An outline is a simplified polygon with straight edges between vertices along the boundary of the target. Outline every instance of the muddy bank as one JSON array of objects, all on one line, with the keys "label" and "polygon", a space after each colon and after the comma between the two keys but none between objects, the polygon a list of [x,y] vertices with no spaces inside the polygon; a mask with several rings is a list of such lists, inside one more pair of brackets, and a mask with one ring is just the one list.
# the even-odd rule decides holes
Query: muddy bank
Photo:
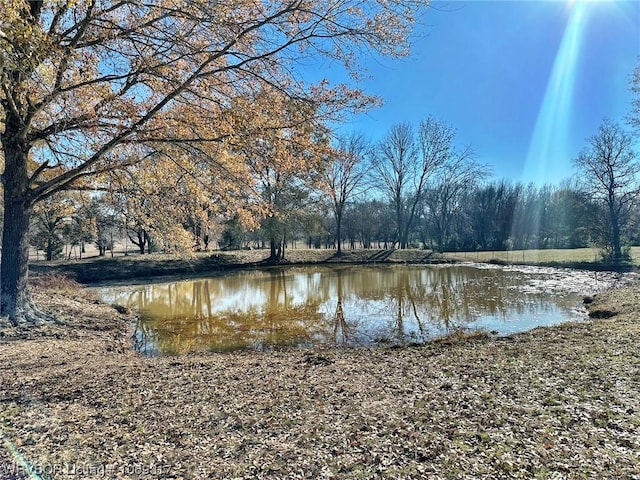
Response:
[{"label": "muddy bank", "polygon": [[[238,269],[263,268],[275,265],[267,259],[270,252],[266,250],[247,250],[241,251],[199,253],[187,257],[167,254],[135,255],[115,257],[92,257],[87,259],[49,262],[41,261],[31,262],[29,267],[32,276],[52,274],[65,275],[83,284],[111,283],[124,282],[131,283],[148,280],[188,278],[210,276]],[[309,265],[356,264],[435,264],[467,262],[469,259],[456,258],[455,253],[443,255],[427,250],[410,249],[406,250],[380,249],[370,249],[346,250],[339,256],[335,250],[307,249],[293,249],[286,252],[286,260],[277,264],[294,266]],[[634,272],[638,269],[630,264],[620,264],[616,265],[593,262],[507,262],[493,259],[487,262],[499,265],[528,265],[559,268],[569,268],[601,272]]]},{"label": "muddy bank", "polygon": [[26,465],[53,478],[240,478],[631,478],[640,477],[640,321],[640,295],[635,288],[597,295],[589,308],[614,313],[610,318],[541,329],[496,340],[485,335],[455,337],[418,348],[288,351],[269,353],[195,354],[177,358],[141,358],[128,349],[129,318],[88,298],[70,299],[68,293],[36,292],[38,302],[62,316],[62,322],[25,332],[5,331],[0,343],[0,425],[3,433],[0,478],[25,478]]},{"label": "muddy bank", "polygon": [[[87,259],[74,261],[34,262],[30,263],[30,271],[34,275],[59,274],[66,275],[81,283],[88,284],[161,278],[180,278],[213,275],[217,273],[240,269],[269,267],[276,265],[268,260],[269,250],[247,250],[228,252],[202,253],[187,257],[166,254],[134,255],[123,257],[94,257]],[[418,263],[422,264],[441,263],[452,263],[456,261],[427,250],[390,250],[373,249],[348,250],[337,256],[336,250],[301,249],[287,251],[286,259],[276,264],[283,266],[337,264]]]}]

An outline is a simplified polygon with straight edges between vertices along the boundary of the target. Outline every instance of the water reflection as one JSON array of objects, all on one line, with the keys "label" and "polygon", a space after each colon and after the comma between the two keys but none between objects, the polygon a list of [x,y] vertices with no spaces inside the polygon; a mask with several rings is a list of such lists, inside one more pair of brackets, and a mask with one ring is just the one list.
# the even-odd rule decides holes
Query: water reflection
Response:
[{"label": "water reflection", "polygon": [[247,348],[261,350],[287,345],[316,345],[320,344],[363,345],[390,343],[423,342],[458,328],[485,328],[507,333],[584,316],[576,308],[580,302],[579,294],[563,288],[575,279],[561,277],[578,274],[555,271],[522,271],[464,266],[430,267],[395,266],[338,266],[334,267],[308,267],[239,272],[220,277],[151,285],[99,289],[104,300],[136,308],[141,314],[136,336],[137,348],[143,353],[178,354],[198,350],[222,351]]}]

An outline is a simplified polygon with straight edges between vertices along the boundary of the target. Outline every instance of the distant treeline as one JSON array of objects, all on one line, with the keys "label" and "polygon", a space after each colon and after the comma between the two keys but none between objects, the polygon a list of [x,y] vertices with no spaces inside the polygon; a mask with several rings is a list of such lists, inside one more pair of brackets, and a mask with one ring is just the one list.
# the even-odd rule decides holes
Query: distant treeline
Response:
[{"label": "distant treeline", "polygon": [[[429,190],[419,205],[419,213],[409,230],[409,247],[434,249],[440,251],[479,251],[519,249],[578,248],[597,244],[605,233],[601,208],[575,186],[567,183],[560,186],[511,183],[505,179],[462,190],[445,203],[442,189]],[[343,222],[343,248],[387,248],[398,247],[399,242],[392,204],[374,198],[357,200],[346,205]],[[305,244],[310,248],[336,248],[336,223],[330,212],[319,203],[283,229],[290,244]],[[226,226],[220,239],[220,248],[227,249],[259,248],[267,246],[270,232],[262,228],[254,231],[243,230],[236,221],[231,220]],[[632,221],[626,233],[627,242],[636,243],[639,237],[633,234]]]},{"label": "distant treeline", "polygon": [[[575,248],[604,244],[607,235],[606,218],[601,205],[576,186],[567,182],[559,186],[512,183],[507,180],[498,180],[458,189],[455,195],[445,195],[444,187],[429,189],[418,203],[414,219],[409,226],[407,247],[432,249],[438,251],[484,251],[526,249]],[[61,203],[58,199],[34,215],[31,231],[32,245],[45,252],[45,259],[60,258],[64,252],[78,256],[86,243],[95,243],[101,255],[113,250],[115,242],[128,242],[129,248],[144,253],[172,250],[172,245],[154,235],[152,228],[145,228],[142,222],[114,212],[106,198],[92,198],[89,202]],[[257,228],[244,227],[236,216],[231,219],[209,219],[207,224],[195,217],[181,226],[192,236],[194,250],[269,248],[274,237],[279,238],[278,247],[337,248],[336,221],[328,204],[317,191],[315,195],[305,196],[306,204],[292,209],[286,218],[265,217]],[[345,205],[342,221],[342,248],[399,248],[400,244],[393,205],[379,197],[373,189]],[[623,234],[626,245],[637,244],[640,240],[636,231],[639,210],[635,208]]]},{"label": "distant treeline", "polygon": [[[578,171],[574,180],[555,185],[524,184],[490,179],[488,167],[476,162],[469,147],[459,148],[454,145],[455,129],[430,117],[415,130],[408,124],[395,125],[381,142],[371,146],[359,134],[339,140],[336,147],[321,149],[315,165],[304,160],[283,163],[280,156],[247,155],[251,174],[247,183],[216,177],[214,184],[204,188],[196,178],[177,170],[170,175],[165,172],[165,164],[154,159],[145,171],[127,172],[128,178],[111,177],[100,194],[83,191],[57,192],[34,207],[30,230],[31,245],[45,252],[46,259],[81,255],[86,244],[95,243],[101,256],[121,242],[143,254],[158,251],[269,248],[272,261],[281,261],[290,246],[336,249],[338,255],[343,248],[421,248],[439,251],[484,251],[561,248],[600,247],[603,259],[618,261],[629,259],[624,248],[640,241],[637,229],[640,210],[640,162],[632,149],[633,137],[618,125],[606,119],[574,162]],[[232,206],[219,195],[227,187],[234,200]]]}]

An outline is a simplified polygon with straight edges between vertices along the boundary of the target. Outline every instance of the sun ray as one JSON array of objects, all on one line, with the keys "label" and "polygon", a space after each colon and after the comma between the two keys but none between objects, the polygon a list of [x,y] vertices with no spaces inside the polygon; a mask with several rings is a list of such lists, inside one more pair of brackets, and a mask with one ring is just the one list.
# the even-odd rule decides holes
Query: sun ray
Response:
[{"label": "sun ray", "polygon": [[542,183],[556,178],[548,178],[553,175],[549,167],[558,161],[565,161],[573,155],[568,146],[573,97],[577,69],[585,22],[585,14],[584,1],[574,0],[570,4],[570,17],[558,50],[535,125],[529,148],[525,170],[525,176]]},{"label": "sun ray", "polygon": [[[554,183],[558,181],[553,172],[553,166],[558,162],[565,162],[575,153],[570,151],[569,142],[573,99],[583,34],[585,27],[585,0],[570,0],[567,5],[569,18],[556,55],[530,141],[523,177],[540,185],[547,183]],[[535,236],[539,235],[540,217],[528,219]]]},{"label": "sun ray", "polygon": [[13,443],[0,432],[0,438],[4,447],[9,453],[16,463],[15,462],[16,472],[16,478],[18,478],[18,472],[26,473],[31,480],[42,480],[42,477],[37,472],[38,468],[30,464]]}]

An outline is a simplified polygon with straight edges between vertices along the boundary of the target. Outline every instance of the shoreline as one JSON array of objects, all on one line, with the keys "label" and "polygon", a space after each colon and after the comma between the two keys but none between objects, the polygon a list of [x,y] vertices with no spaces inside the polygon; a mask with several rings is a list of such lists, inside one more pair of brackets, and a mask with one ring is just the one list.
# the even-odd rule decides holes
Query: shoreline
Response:
[{"label": "shoreline", "polygon": [[[410,348],[292,349],[270,352],[194,353],[178,357],[145,357],[130,351],[128,341],[133,318],[93,299],[90,292],[70,285],[33,287],[35,302],[62,317],[60,322],[0,337],[0,466],[18,465],[8,445],[37,471],[55,473],[50,478],[68,478],[72,468],[84,478],[146,479],[171,478],[431,478],[637,478],[640,474],[640,290],[628,287],[597,294],[588,307],[591,312],[606,312],[605,318],[540,328],[498,339],[485,336],[453,337]],[[28,479],[24,472],[11,478]]]},{"label": "shoreline", "polygon": [[561,262],[505,262],[500,260],[476,261],[437,254],[427,250],[410,249],[406,250],[361,249],[344,251],[342,255],[336,256],[334,250],[299,249],[290,251],[285,261],[274,263],[268,261],[268,251],[261,250],[203,253],[189,257],[185,257],[168,254],[134,255],[123,257],[92,257],[88,259],[70,261],[36,262],[30,263],[30,274],[34,276],[47,275],[65,275],[84,285],[110,284],[127,282],[136,283],[147,281],[157,282],[165,279],[169,281],[178,278],[198,278],[232,271],[278,267],[288,267],[334,265],[392,265],[396,264],[429,265],[471,263],[485,263],[502,266],[519,265],[542,267],[565,268],[598,272],[611,272],[622,273],[637,272],[638,268],[632,264],[613,265],[594,262],[577,262],[573,261]]}]

